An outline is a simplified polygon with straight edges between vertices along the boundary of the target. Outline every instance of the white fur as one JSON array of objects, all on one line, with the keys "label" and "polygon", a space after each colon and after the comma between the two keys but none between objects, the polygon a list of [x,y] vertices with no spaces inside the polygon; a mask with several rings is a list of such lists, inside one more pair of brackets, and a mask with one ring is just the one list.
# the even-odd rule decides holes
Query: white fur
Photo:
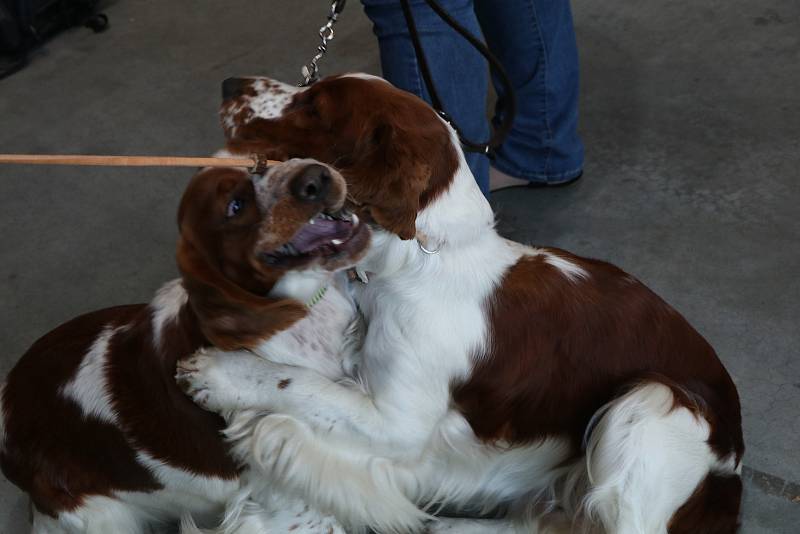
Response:
[{"label": "white fur", "polygon": [[545,262],[556,268],[568,279],[573,282],[576,282],[580,280],[585,280],[589,278],[588,272],[581,267],[566,259],[552,253],[545,253]]},{"label": "white fur", "polygon": [[[522,525],[516,524],[512,521],[504,519],[471,519],[449,518],[442,518],[432,521],[426,526],[426,534],[530,534],[532,531],[528,525]],[[534,532],[542,532],[538,530]]]},{"label": "white fur", "polygon": [[[359,268],[372,273],[369,284],[357,289],[357,298],[370,325],[364,345],[360,374],[369,389],[369,396],[351,383],[332,382],[311,371],[237,356],[203,358],[201,375],[214,383],[203,391],[229,392],[234,385],[240,401],[247,391],[247,403],[286,414],[265,416],[248,444],[256,464],[291,491],[307,492],[316,506],[334,511],[344,522],[355,528],[371,525],[385,531],[413,529],[426,517],[416,509],[415,502],[455,501],[459,504],[479,501],[486,506],[546,488],[552,483],[550,472],[565,458],[567,445],[557,440],[497,452],[481,447],[463,417],[448,408],[451,381],[467,377],[472,367],[470,355],[481,352],[488,335],[484,304],[507,268],[516,262],[525,249],[511,244],[493,232],[493,215],[461,156],[459,171],[451,188],[419,215],[416,226],[441,252],[425,255],[416,244],[378,230],[373,237],[373,245]],[[217,398],[215,407],[223,411],[229,399]],[[292,383],[283,390],[275,385],[288,378]]]},{"label": "white fur", "polygon": [[307,302],[329,283],[330,279],[330,273],[325,272],[320,269],[300,272],[296,271],[291,271],[282,276],[273,287],[269,295],[274,298],[294,298],[303,302]]},{"label": "white fur", "polygon": [[[483,353],[490,337],[484,303],[491,298],[506,271],[524,255],[540,255],[574,284],[590,279],[586,270],[550,251],[530,248],[502,239],[495,231],[492,210],[480,192],[459,149],[459,168],[449,189],[416,217],[417,231],[438,254],[423,254],[418,244],[379,230],[374,233],[370,251],[357,268],[370,273],[368,285],[356,285],[355,296],[370,326],[360,355],[359,382],[332,380],[313,371],[253,357],[209,351],[195,359],[197,385],[203,400],[216,410],[252,408],[281,414],[249,413],[247,422],[232,420],[246,431],[233,433],[238,453],[253,467],[291,493],[303,496],[320,509],[331,511],[353,531],[371,526],[382,532],[403,532],[420,528],[426,517],[415,505],[434,511],[437,505],[447,504],[467,510],[490,509],[505,502],[527,522],[520,528],[526,532],[567,532],[555,521],[545,524],[540,516],[558,504],[574,512],[576,524],[583,522],[582,510],[587,510],[586,531],[603,528],[588,523],[593,516],[611,533],[662,532],[666,522],[708,471],[719,466],[706,443],[708,424],[685,409],[667,410],[672,394],[657,384],[644,385],[608,406],[591,436],[587,463],[565,464],[570,448],[564,440],[552,438],[522,446],[486,446],[479,441],[462,415],[450,405],[450,385],[468,376],[475,365],[471,355]],[[588,495],[583,507],[569,505],[572,500]],[[511,532],[516,526],[499,523],[498,531]],[[451,131],[452,143],[458,147],[457,136]],[[224,394],[233,387],[237,395]]]},{"label": "white fur", "polygon": [[[271,425],[278,416],[264,417],[260,413],[241,410],[258,405],[259,392],[269,389],[280,391],[277,384],[283,379],[272,380],[264,374],[265,356],[289,369],[304,369],[327,381],[336,380],[356,384],[344,375],[342,359],[356,312],[355,304],[349,294],[344,273],[333,274],[317,269],[294,272],[286,281],[278,282],[270,296],[307,300],[322,286],[328,287],[322,299],[311,308],[308,315],[291,328],[273,336],[251,352],[225,354],[224,364],[239,370],[229,375],[219,371],[222,360],[207,358],[200,352],[187,362],[181,362],[179,371],[186,378],[202,375],[202,379],[195,380],[194,400],[199,404],[225,413],[230,425],[225,434],[237,444],[233,454],[249,467],[259,466],[248,444],[254,441],[253,436],[272,435],[272,441],[282,442],[287,427],[309,429],[305,423],[285,417],[286,425]],[[296,494],[284,488],[282,493],[275,482],[281,477],[260,470],[254,477],[245,469],[242,490],[228,503],[225,520],[215,532],[230,534],[255,532],[267,525],[265,532],[281,532],[283,508],[278,504]],[[300,527],[292,531],[301,534],[328,533],[329,528],[335,533],[343,532],[342,527],[331,517],[317,510],[316,502],[308,502],[296,498],[290,508],[301,502],[304,510]],[[322,410],[317,411],[318,404],[310,397],[309,415],[318,431],[337,425],[337,421]],[[182,534],[197,532],[187,518]],[[288,441],[283,444],[288,452],[294,444]],[[231,375],[237,377],[234,383],[228,381]],[[289,384],[285,389],[292,390],[296,384]]]},{"label": "white fur", "polygon": [[717,456],[707,443],[710,431],[708,422],[686,408],[674,405],[674,395],[668,387],[657,383],[647,383],[636,388],[622,397],[611,402],[592,433],[587,446],[585,473],[590,487],[583,504],[589,516],[596,519],[610,532],[622,534],[650,533],[655,534],[666,534],[668,523],[675,511],[684,503],[711,470],[734,473],[733,466],[720,463]]},{"label": "white fur", "polygon": [[188,295],[183,286],[181,279],[175,279],[163,285],[160,289],[159,289],[150,305],[152,312],[153,336],[153,342],[156,349],[160,349],[161,343],[161,338],[164,327],[170,322],[175,321],[181,309],[188,302]]},{"label": "white fur", "polygon": [[275,82],[279,87],[267,88],[264,82],[259,80],[255,82],[253,88],[257,94],[254,98],[253,96],[249,104],[255,115],[255,116],[267,119],[280,116],[284,108],[289,102],[291,98],[299,89],[298,87],[283,83]]},{"label": "white fur", "polygon": [[[111,497],[89,497],[76,509],[53,518],[38,512],[34,514],[34,534],[72,534],[139,533],[149,525],[174,520],[183,514],[186,530],[196,528],[192,519],[216,523],[223,511],[229,519],[223,526],[241,534],[248,532],[285,532],[299,522],[294,534],[339,534],[344,532],[335,519],[308,506],[301,497],[278,493],[261,475],[252,482],[245,475],[245,484],[242,488],[239,481],[199,475],[170,465],[167,461],[155,457],[132,442],[138,460],[164,488],[151,492],[118,491]],[[322,287],[329,287],[324,297],[314,305],[307,317],[290,329],[271,338],[258,350],[280,362],[308,367],[331,379],[343,379],[342,356],[350,345],[345,337],[353,332],[354,317],[358,317],[355,304],[346,289],[345,276],[314,268],[292,274],[276,286],[273,296],[306,300]],[[78,404],[84,415],[118,427],[120,423],[114,409],[106,375],[110,343],[114,335],[129,326],[107,326],[99,334],[83,357],[77,371],[60,390],[60,394]],[[158,291],[149,306],[154,348],[159,351],[165,328],[177,320],[181,310],[188,302],[188,294],[179,278],[167,283]],[[276,185],[273,173],[269,172],[255,184],[258,194],[270,194],[266,184]],[[280,166],[284,172],[293,165],[305,165],[307,160],[293,160]],[[257,496],[263,508],[252,505],[251,494]],[[5,413],[0,410],[0,431],[4,425]]]},{"label": "white fur", "polygon": [[256,118],[269,119],[280,116],[293,95],[302,89],[282,82],[270,81],[277,86],[268,89],[263,80],[256,80],[252,88],[258,92],[256,96],[241,95],[229,104],[227,110],[222,116],[223,125],[229,137],[234,137],[236,133],[236,122],[235,117],[239,117],[243,111],[247,114],[248,121]]},{"label": "white fur", "polygon": [[33,519],[32,534],[106,534],[110,533],[121,534],[141,534],[145,526],[153,519],[145,511],[131,507],[124,503],[112,498],[98,496],[87,498],[79,508],[69,512],[62,512],[56,519],[41,513],[33,509]]},{"label": "white fur", "polygon": [[273,491],[269,491],[263,494],[255,494],[262,502],[257,502],[250,500],[244,501],[237,515],[224,523],[218,530],[204,530],[197,527],[192,516],[185,515],[181,523],[181,534],[210,534],[214,532],[221,532],[231,534],[346,534],[334,517],[320,513],[306,505],[302,499],[288,497]]},{"label": "white fur", "polygon": [[[62,513],[55,519],[37,512],[34,516],[34,533],[65,533],[98,534],[102,532],[139,533],[146,525],[163,520],[174,519],[176,510],[187,510],[208,519],[222,512],[225,504],[239,487],[238,481],[196,475],[171,466],[152,457],[143,450],[137,450],[137,460],[149,470],[165,488],[155,492],[117,492],[114,499],[102,497],[91,497],[80,507],[72,512]],[[107,370],[109,344],[114,335],[128,326],[108,327],[101,331],[82,360],[74,376],[60,388],[60,395],[77,403],[84,415],[118,427],[119,422],[113,407],[106,374]],[[187,301],[187,295],[180,280],[174,280],[162,286],[149,306],[153,315],[154,342],[159,346],[159,335],[164,325],[176,318],[180,309]]]},{"label": "white fur", "polygon": [[127,503],[149,510],[152,515],[160,517],[175,517],[175,510],[185,510],[211,519],[220,512],[230,497],[239,487],[239,481],[199,475],[171,466],[140,449],[137,453],[137,461],[146,467],[160,483],[164,485],[164,489],[152,493],[130,492],[117,492],[118,496]]},{"label": "white fur", "polygon": [[[240,481],[198,475],[170,465],[137,448],[137,460],[150,471],[163,488],[152,493],[117,491],[113,498],[90,497],[77,510],[61,513],[56,519],[34,511],[33,534],[139,534],[149,525],[177,519],[176,512],[188,513],[206,525],[215,523],[240,489]],[[327,333],[346,330],[355,311],[354,304],[348,295],[341,293],[342,283],[334,281],[328,272],[328,281],[332,287],[306,320],[300,322],[301,330],[295,329],[283,333],[273,345],[275,356],[283,360],[313,367],[330,376],[342,376],[339,354],[342,339]],[[86,417],[92,417],[117,426],[119,421],[112,407],[106,376],[107,359],[110,339],[126,326],[116,328],[107,327],[99,334],[84,357],[76,373],[61,389],[61,395],[76,402]],[[179,279],[164,284],[150,304],[154,333],[170,321],[174,321],[188,297]],[[270,530],[236,530],[240,534],[251,532],[282,532],[288,518],[280,515],[297,508],[300,499],[293,499],[291,508],[266,510],[249,508],[243,525],[269,526]],[[301,526],[294,530],[295,534],[327,534],[329,527],[337,534],[342,532],[335,520],[303,505],[307,509],[297,518],[303,520]],[[279,499],[261,477],[258,495],[264,498]],[[304,343],[299,337],[303,327],[313,332]],[[319,283],[319,273],[309,276]]]},{"label": "white fur", "polygon": [[322,375],[334,380],[342,378],[343,343],[349,339],[346,333],[357,312],[355,305],[347,290],[347,282],[344,273],[340,273],[333,277],[328,273],[316,269],[303,271],[307,276],[299,272],[288,273],[280,279],[269,295],[275,297],[293,298],[307,303],[322,287],[327,287],[322,299],[311,308],[307,317],[294,327],[278,333],[255,351],[260,354],[268,355],[270,361],[314,369]]},{"label": "white fur", "polygon": [[109,342],[120,328],[106,327],[95,340],[87,353],[83,358],[76,374],[73,378],[62,386],[61,393],[64,397],[74,401],[81,409],[84,417],[92,417],[111,424],[116,424],[117,417],[111,403],[111,396],[109,392],[106,377],[107,355]]}]

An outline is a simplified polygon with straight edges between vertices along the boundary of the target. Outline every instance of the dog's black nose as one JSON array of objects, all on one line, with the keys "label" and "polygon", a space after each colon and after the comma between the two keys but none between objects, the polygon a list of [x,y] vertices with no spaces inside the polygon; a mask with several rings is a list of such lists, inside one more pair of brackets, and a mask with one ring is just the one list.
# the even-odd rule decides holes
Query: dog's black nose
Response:
[{"label": "dog's black nose", "polygon": [[311,164],[306,167],[293,178],[290,187],[292,195],[297,199],[304,202],[317,202],[325,200],[330,190],[331,175],[327,167],[319,164]]},{"label": "dog's black nose", "polygon": [[222,96],[223,100],[226,100],[240,96],[242,94],[248,80],[245,78],[229,77],[222,82]]}]

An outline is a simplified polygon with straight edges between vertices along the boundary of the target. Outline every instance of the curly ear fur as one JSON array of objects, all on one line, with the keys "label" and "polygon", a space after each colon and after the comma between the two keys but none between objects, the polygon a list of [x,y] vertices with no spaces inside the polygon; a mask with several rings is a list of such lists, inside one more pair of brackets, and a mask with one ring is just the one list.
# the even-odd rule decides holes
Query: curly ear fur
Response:
[{"label": "curly ear fur", "polygon": [[240,287],[229,280],[217,269],[185,238],[181,238],[178,245],[177,260],[189,298],[189,303],[199,320],[202,332],[213,345],[224,350],[232,350],[253,347],[276,333],[289,328],[307,315],[307,308],[301,303],[291,299],[272,299],[256,295]]}]

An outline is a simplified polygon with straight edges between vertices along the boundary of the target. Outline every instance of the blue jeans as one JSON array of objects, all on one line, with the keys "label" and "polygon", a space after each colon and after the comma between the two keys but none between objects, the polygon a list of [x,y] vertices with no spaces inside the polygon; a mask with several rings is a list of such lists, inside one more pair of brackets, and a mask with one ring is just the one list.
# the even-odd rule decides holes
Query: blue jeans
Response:
[{"label": "blue jeans", "polygon": [[[512,130],[490,164],[504,173],[533,182],[554,184],[571,180],[581,174],[583,163],[583,145],[577,132],[579,80],[578,55],[569,0],[440,0],[440,4],[463,26],[477,36],[483,35],[485,42],[502,63],[510,78],[516,94],[518,110]],[[412,9],[433,80],[447,113],[452,117],[469,139],[482,142],[488,139],[490,132],[485,112],[489,78],[486,61],[473,47],[435,14],[423,0],[411,0]],[[430,102],[418,65],[399,0],[361,0],[379,41],[383,76],[396,86],[416,94]],[[483,192],[489,194],[489,159],[482,154],[466,153],[467,161]],[[497,79],[492,79],[500,103],[504,97],[504,89]],[[493,121],[498,124],[502,117],[495,115]]]}]

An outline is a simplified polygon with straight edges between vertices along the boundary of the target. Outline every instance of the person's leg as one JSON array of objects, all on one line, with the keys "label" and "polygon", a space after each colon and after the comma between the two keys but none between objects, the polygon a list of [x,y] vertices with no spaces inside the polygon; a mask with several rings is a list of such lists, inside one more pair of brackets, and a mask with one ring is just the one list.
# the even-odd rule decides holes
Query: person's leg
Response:
[{"label": "person's leg", "polygon": [[[453,30],[421,0],[411,0],[411,7],[434,84],[447,113],[452,117],[469,139],[482,142],[489,138],[489,126],[486,117],[486,99],[488,87],[488,74],[485,60],[471,45]],[[382,68],[384,77],[396,86],[420,96],[430,103],[430,99],[421,74],[399,0],[362,0],[367,16],[372,20],[379,43]],[[474,34],[480,36],[480,28],[474,13],[472,0],[441,0],[440,4],[462,25]],[[482,191],[488,195],[489,161],[483,154],[466,153],[466,159]]]},{"label": "person's leg", "polygon": [[[583,145],[577,132],[579,80],[578,54],[569,0],[475,0],[475,10],[488,45],[504,66],[515,89],[518,110],[511,134],[497,152],[492,166],[503,173],[533,182],[553,184],[568,182],[581,175],[583,166]],[[494,83],[501,105],[504,95],[504,88],[495,77]],[[502,113],[502,104],[497,111]]]}]

